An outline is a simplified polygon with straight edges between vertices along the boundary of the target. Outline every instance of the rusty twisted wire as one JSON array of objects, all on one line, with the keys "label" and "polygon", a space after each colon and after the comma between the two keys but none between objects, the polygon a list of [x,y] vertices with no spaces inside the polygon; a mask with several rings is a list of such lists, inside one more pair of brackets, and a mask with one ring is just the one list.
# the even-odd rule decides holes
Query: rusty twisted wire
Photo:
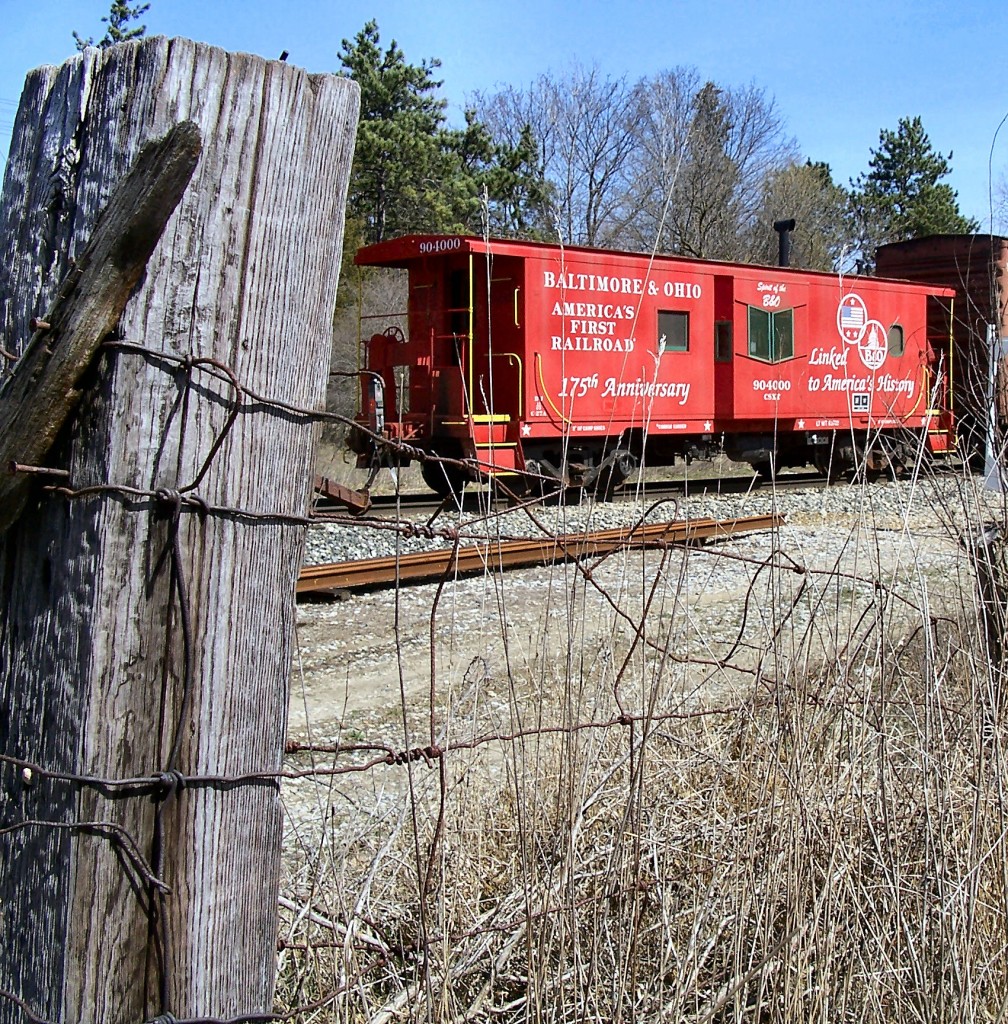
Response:
[{"label": "rusty twisted wire", "polygon": [[[613,693],[619,713],[602,718],[551,725],[541,723],[459,739],[439,739],[435,706],[438,673],[433,638],[431,644],[430,720],[428,742],[422,745],[288,743],[286,754],[370,755],[344,764],[226,774],[183,772],[179,766],[184,725],[193,694],[192,628],[179,525],[183,514],[230,517],[241,521],[309,525],[308,517],[210,504],[196,492],[242,411],[268,412],[315,421],[352,422],[338,414],[304,408],[258,394],[243,386],[234,371],[216,360],[186,357],[119,339],[105,345],[120,352],[138,354],[184,373],[190,390],[194,372],[206,373],[225,383],[230,391],[225,421],[192,479],[172,490],[149,490],[114,484],[74,487],[71,482],[45,485],[47,493],[69,500],[117,500],[166,520],[169,535],[158,566],[168,572],[172,601],[178,609],[183,651],[182,695],[171,733],[171,744],[162,768],[149,776],[114,778],[54,771],[26,759],[0,754],[0,764],[17,771],[26,788],[41,779],[89,789],[115,799],[152,797],[156,805],[150,859],[145,858],[137,838],[113,821],[85,821],[66,823],[29,819],[0,831],[0,837],[27,828],[55,828],[94,834],[114,844],[147,890],[147,911],[159,966],[160,1022],[179,1024],[232,1024],[280,1021],[323,1008],[368,975],[388,965],[385,953],[372,960],[358,975],[317,1001],[280,1013],[256,1013],[227,1018],[174,1018],[169,1008],[169,961],[163,902],[171,892],[160,876],[163,847],[163,811],[187,789],[212,788],[227,790],[244,786],[276,786],[281,782],[368,772],[383,766],[410,769],[419,762],[438,770],[440,795],[435,827],[424,866],[417,848],[417,870],[422,914],[433,890],[438,847],[442,837],[447,791],[446,758],[453,753],[551,735],[573,736],[588,730],[627,729],[632,757],[645,736],[663,723],[734,715],[736,706],[630,711],[620,695],[620,684],[634,650],[642,644],[668,658],[678,657],[668,646],[644,634],[644,613],[639,622],[622,609],[596,578],[597,567],[608,555],[591,564],[576,558],[575,569],[633,630],[630,650],[615,677]],[[394,524],[348,517],[345,522],[361,528],[393,529],[405,536],[441,537],[457,546],[464,533],[456,526]],[[758,573],[777,568],[808,575],[811,571],[776,552],[773,558],[758,562]],[[411,445],[371,435],[397,456],[423,460],[432,457]],[[737,652],[745,630],[745,615],[728,655],[719,659],[690,658],[693,663],[723,669]],[[16,995],[0,989],[0,998],[17,1006],[32,1024],[49,1024]],[[419,953],[439,939],[422,920]],[[553,533],[528,505],[527,517],[545,537]],[[439,599],[447,579],[447,572],[439,582],[431,616],[432,638]],[[542,915],[569,911],[569,905],[537,910]],[[62,475],[63,471],[21,466],[17,469]],[[641,515],[638,529],[654,511],[653,505]],[[413,797],[414,835],[420,836]],[[850,580],[880,585],[849,574]],[[649,607],[657,590],[653,587],[645,607]],[[733,665],[737,671],[753,671],[745,666]],[[487,932],[506,927],[490,924]],[[950,715],[963,710],[947,706]],[[640,774],[632,763],[631,777]]]}]

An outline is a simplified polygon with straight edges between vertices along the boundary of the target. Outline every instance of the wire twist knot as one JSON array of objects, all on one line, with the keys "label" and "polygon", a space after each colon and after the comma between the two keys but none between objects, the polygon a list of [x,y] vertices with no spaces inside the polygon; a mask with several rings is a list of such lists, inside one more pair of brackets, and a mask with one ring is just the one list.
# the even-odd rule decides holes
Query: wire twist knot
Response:
[{"label": "wire twist knot", "polygon": [[155,491],[154,496],[158,510],[163,513],[166,517],[176,521],[180,514],[182,502],[182,494],[177,490],[165,488],[161,488]]},{"label": "wire twist knot", "polygon": [[166,800],[170,797],[174,797],[185,788],[187,780],[183,773],[177,769],[173,769],[160,773],[157,777],[160,787],[158,794],[161,800]]}]

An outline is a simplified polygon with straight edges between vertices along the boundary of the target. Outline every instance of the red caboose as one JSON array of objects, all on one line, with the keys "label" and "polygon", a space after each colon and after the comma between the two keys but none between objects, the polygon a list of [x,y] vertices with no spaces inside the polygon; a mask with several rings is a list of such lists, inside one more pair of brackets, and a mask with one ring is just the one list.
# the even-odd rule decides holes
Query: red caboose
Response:
[{"label": "red caboose", "polygon": [[788,465],[813,464],[825,472],[878,471],[954,448],[951,395],[950,289],[803,271],[458,236],[410,236],[360,249],[356,263],[408,270],[408,307],[404,312],[407,329],[376,334],[362,344],[363,408],[351,442],[364,465],[384,456],[375,436],[396,440],[459,463],[424,463],[424,479],[441,494],[460,487],[464,479],[508,475],[553,486],[577,485],[605,494],[645,460],[652,466],[724,452],[766,474]]}]

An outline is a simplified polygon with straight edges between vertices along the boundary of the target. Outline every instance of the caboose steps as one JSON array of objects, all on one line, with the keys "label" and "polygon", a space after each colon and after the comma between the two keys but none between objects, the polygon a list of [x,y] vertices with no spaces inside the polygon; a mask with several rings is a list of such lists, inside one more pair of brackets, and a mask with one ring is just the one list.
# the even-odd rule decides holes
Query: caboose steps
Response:
[{"label": "caboose steps", "polygon": [[520,469],[517,452],[517,447],[516,443],[488,442],[475,444],[476,458],[480,472],[494,474],[501,472],[516,472]]}]

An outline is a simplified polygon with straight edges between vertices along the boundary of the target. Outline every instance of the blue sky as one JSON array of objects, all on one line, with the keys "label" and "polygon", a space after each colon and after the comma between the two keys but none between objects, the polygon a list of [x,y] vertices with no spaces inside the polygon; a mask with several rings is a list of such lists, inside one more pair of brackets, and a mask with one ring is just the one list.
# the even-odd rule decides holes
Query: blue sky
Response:
[{"label": "blue sky", "polygon": [[[182,36],[275,58],[286,48],[290,61],[313,71],[338,70],[339,44],[375,17],[385,45],[394,37],[411,63],[437,56],[452,119],[458,121],[467,95],[506,84],[527,85],[542,71],[561,72],[574,61],[598,65],[606,74],[633,79],[679,65],[691,66],[720,85],[756,85],[772,97],[804,156],[830,163],[836,180],[844,183],[865,169],[881,128],[895,128],[900,117],[919,114],[936,150],[953,151],[951,185],[957,190],[962,210],[990,229],[989,190],[1008,176],[1008,125],[994,138],[1008,110],[1008,88],[1001,68],[1008,31],[1008,5],[1002,3],[875,0],[819,3],[814,0],[685,2],[649,0],[511,0],[426,3],[419,0],[301,0],[297,3],[257,0],[154,0],[144,19],[149,35]],[[59,63],[74,53],[73,30],[100,38],[108,0],[0,0],[0,152],[5,160],[14,114],[26,71],[46,63]]]}]

